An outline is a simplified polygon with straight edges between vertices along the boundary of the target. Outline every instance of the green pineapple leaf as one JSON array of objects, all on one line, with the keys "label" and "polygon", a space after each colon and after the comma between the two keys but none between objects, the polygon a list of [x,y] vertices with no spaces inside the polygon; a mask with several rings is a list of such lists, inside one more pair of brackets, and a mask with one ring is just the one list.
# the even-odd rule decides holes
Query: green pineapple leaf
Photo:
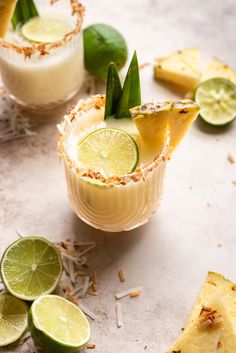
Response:
[{"label": "green pineapple leaf", "polygon": [[37,9],[35,5],[33,0],[18,0],[13,16],[11,21],[14,29],[19,25],[22,25],[31,19],[31,18],[39,16],[38,10]]},{"label": "green pineapple leaf", "polygon": [[136,51],[135,51],[132,58],[127,74],[125,80],[121,97],[116,110],[115,117],[117,119],[126,117],[126,118],[131,116],[130,112],[130,108],[132,108],[141,104],[141,93],[140,84],[139,69]]},{"label": "green pineapple leaf", "polygon": [[111,62],[109,66],[107,77],[106,94],[105,118],[105,119],[110,116],[114,115],[116,112],[117,106],[121,97],[122,93],[122,90],[120,81],[118,73],[115,64]]}]

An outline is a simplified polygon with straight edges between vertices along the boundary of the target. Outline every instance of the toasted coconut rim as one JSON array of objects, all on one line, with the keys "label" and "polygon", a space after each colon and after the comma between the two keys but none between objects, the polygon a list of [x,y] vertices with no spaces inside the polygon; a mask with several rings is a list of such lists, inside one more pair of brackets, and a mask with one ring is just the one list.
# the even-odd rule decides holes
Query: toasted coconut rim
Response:
[{"label": "toasted coconut rim", "polygon": [[138,168],[133,172],[120,177],[114,176],[106,178],[98,172],[88,169],[79,168],[75,165],[74,161],[71,161],[66,151],[66,144],[65,137],[71,127],[75,124],[78,117],[81,117],[84,112],[87,112],[92,109],[96,109],[98,110],[105,107],[105,95],[95,95],[85,100],[81,99],[75,107],[71,109],[69,113],[65,115],[62,122],[57,126],[59,133],[57,148],[59,156],[64,162],[68,168],[70,168],[78,177],[82,177],[99,181],[104,184],[109,186],[120,185],[125,185],[129,182],[135,182],[146,179],[147,175],[160,165],[162,163],[168,160],[169,145],[170,137],[169,133],[167,133],[165,146],[162,151],[159,155],[155,157],[153,161],[145,165]]},{"label": "toasted coconut rim", "polygon": [[[0,38],[0,48],[4,48],[12,50],[19,54],[23,54],[25,58],[30,58],[34,54],[38,52],[40,56],[44,56],[50,54],[50,50],[61,47],[67,43],[77,34],[81,32],[85,10],[84,6],[77,0],[70,0],[70,3],[72,12],[72,16],[76,16],[76,24],[74,29],[70,32],[65,34],[62,40],[49,43],[34,44],[27,46],[21,46],[10,42],[4,39]],[[51,6],[60,0],[50,0]]]}]

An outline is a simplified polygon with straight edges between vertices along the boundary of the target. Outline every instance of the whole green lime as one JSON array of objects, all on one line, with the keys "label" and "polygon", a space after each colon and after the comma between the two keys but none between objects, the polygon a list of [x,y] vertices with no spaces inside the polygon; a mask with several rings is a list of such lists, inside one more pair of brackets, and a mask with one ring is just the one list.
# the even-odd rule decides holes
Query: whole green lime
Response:
[{"label": "whole green lime", "polygon": [[108,25],[102,24],[95,24],[88,27],[83,31],[84,41],[84,50],[85,66],[87,71],[93,75],[101,78],[105,78],[107,74],[108,67],[110,62],[114,62],[119,71],[125,64],[127,59],[127,46],[124,37],[114,28]]}]

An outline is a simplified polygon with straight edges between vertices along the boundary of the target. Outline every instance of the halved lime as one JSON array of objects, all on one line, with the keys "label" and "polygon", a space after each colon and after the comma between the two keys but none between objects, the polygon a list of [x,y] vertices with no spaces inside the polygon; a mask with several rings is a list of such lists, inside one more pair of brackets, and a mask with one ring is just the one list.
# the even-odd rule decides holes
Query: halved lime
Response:
[{"label": "halved lime", "polygon": [[23,301],[7,293],[2,293],[0,296],[0,347],[8,345],[17,341],[23,334],[26,331],[28,323],[28,305]]},{"label": "halved lime", "polygon": [[138,147],[134,139],[124,131],[116,128],[102,128],[94,131],[85,137],[78,145],[78,159],[82,168],[89,169],[95,172],[100,172],[104,177],[117,176],[121,176],[134,171],[138,163],[139,159]]},{"label": "halved lime", "polygon": [[5,286],[12,295],[25,300],[32,301],[40,295],[53,292],[60,278],[62,270],[62,264],[60,254],[57,248],[52,243],[45,239],[40,237],[25,237],[18,240],[9,246],[3,255],[1,262],[1,276]]},{"label": "halved lime", "polygon": [[221,78],[214,78],[203,82],[196,89],[194,98],[196,102],[201,108],[200,112],[200,116],[209,124],[218,126],[227,124],[234,120],[236,116],[236,87],[231,81]]},{"label": "halved lime", "polygon": [[34,17],[22,26],[21,32],[23,36],[26,39],[32,42],[41,43],[49,43],[57,41],[62,40],[65,34],[69,33],[73,29],[71,24],[69,21],[58,19],[39,17]]},{"label": "halved lime", "polygon": [[49,353],[64,353],[73,352],[85,345],[88,341],[90,336],[90,328],[88,320],[78,306],[61,297],[54,295],[43,295],[34,301],[29,312],[29,327],[32,337],[36,343]]}]

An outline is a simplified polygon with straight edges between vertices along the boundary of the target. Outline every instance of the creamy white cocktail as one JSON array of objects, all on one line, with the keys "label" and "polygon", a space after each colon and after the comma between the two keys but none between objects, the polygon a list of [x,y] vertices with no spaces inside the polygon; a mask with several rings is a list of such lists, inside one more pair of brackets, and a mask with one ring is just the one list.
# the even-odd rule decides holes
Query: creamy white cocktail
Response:
[{"label": "creamy white cocktail", "polygon": [[27,25],[15,30],[11,27],[3,39],[0,39],[0,69],[3,82],[10,94],[18,103],[31,108],[51,108],[58,104],[62,104],[75,95],[81,86],[83,81],[84,71],[83,48],[83,42],[81,30],[83,15],[83,7],[77,2],[61,1],[51,6],[49,2],[35,1],[40,16],[35,18],[31,19]]},{"label": "creamy white cocktail", "polygon": [[[151,215],[159,205],[163,190],[163,182],[166,164],[166,160],[168,148],[165,145],[162,152],[156,159],[151,155],[149,156],[141,151],[145,152],[145,147],[140,135],[133,122],[121,119],[117,121],[112,120],[104,121],[105,103],[105,97],[96,96],[84,101],[80,101],[73,110],[70,115],[66,116],[64,122],[59,126],[60,136],[58,151],[64,162],[69,195],[70,200],[77,215],[87,223],[97,228],[108,231],[119,231],[132,229],[146,222]],[[127,132],[136,140],[140,153],[141,161],[140,158],[137,168],[133,173],[121,176],[109,176],[101,175],[95,171],[83,169],[77,156],[78,144],[81,140],[85,136],[93,130],[113,126]],[[148,158],[150,163],[145,165]]]}]

